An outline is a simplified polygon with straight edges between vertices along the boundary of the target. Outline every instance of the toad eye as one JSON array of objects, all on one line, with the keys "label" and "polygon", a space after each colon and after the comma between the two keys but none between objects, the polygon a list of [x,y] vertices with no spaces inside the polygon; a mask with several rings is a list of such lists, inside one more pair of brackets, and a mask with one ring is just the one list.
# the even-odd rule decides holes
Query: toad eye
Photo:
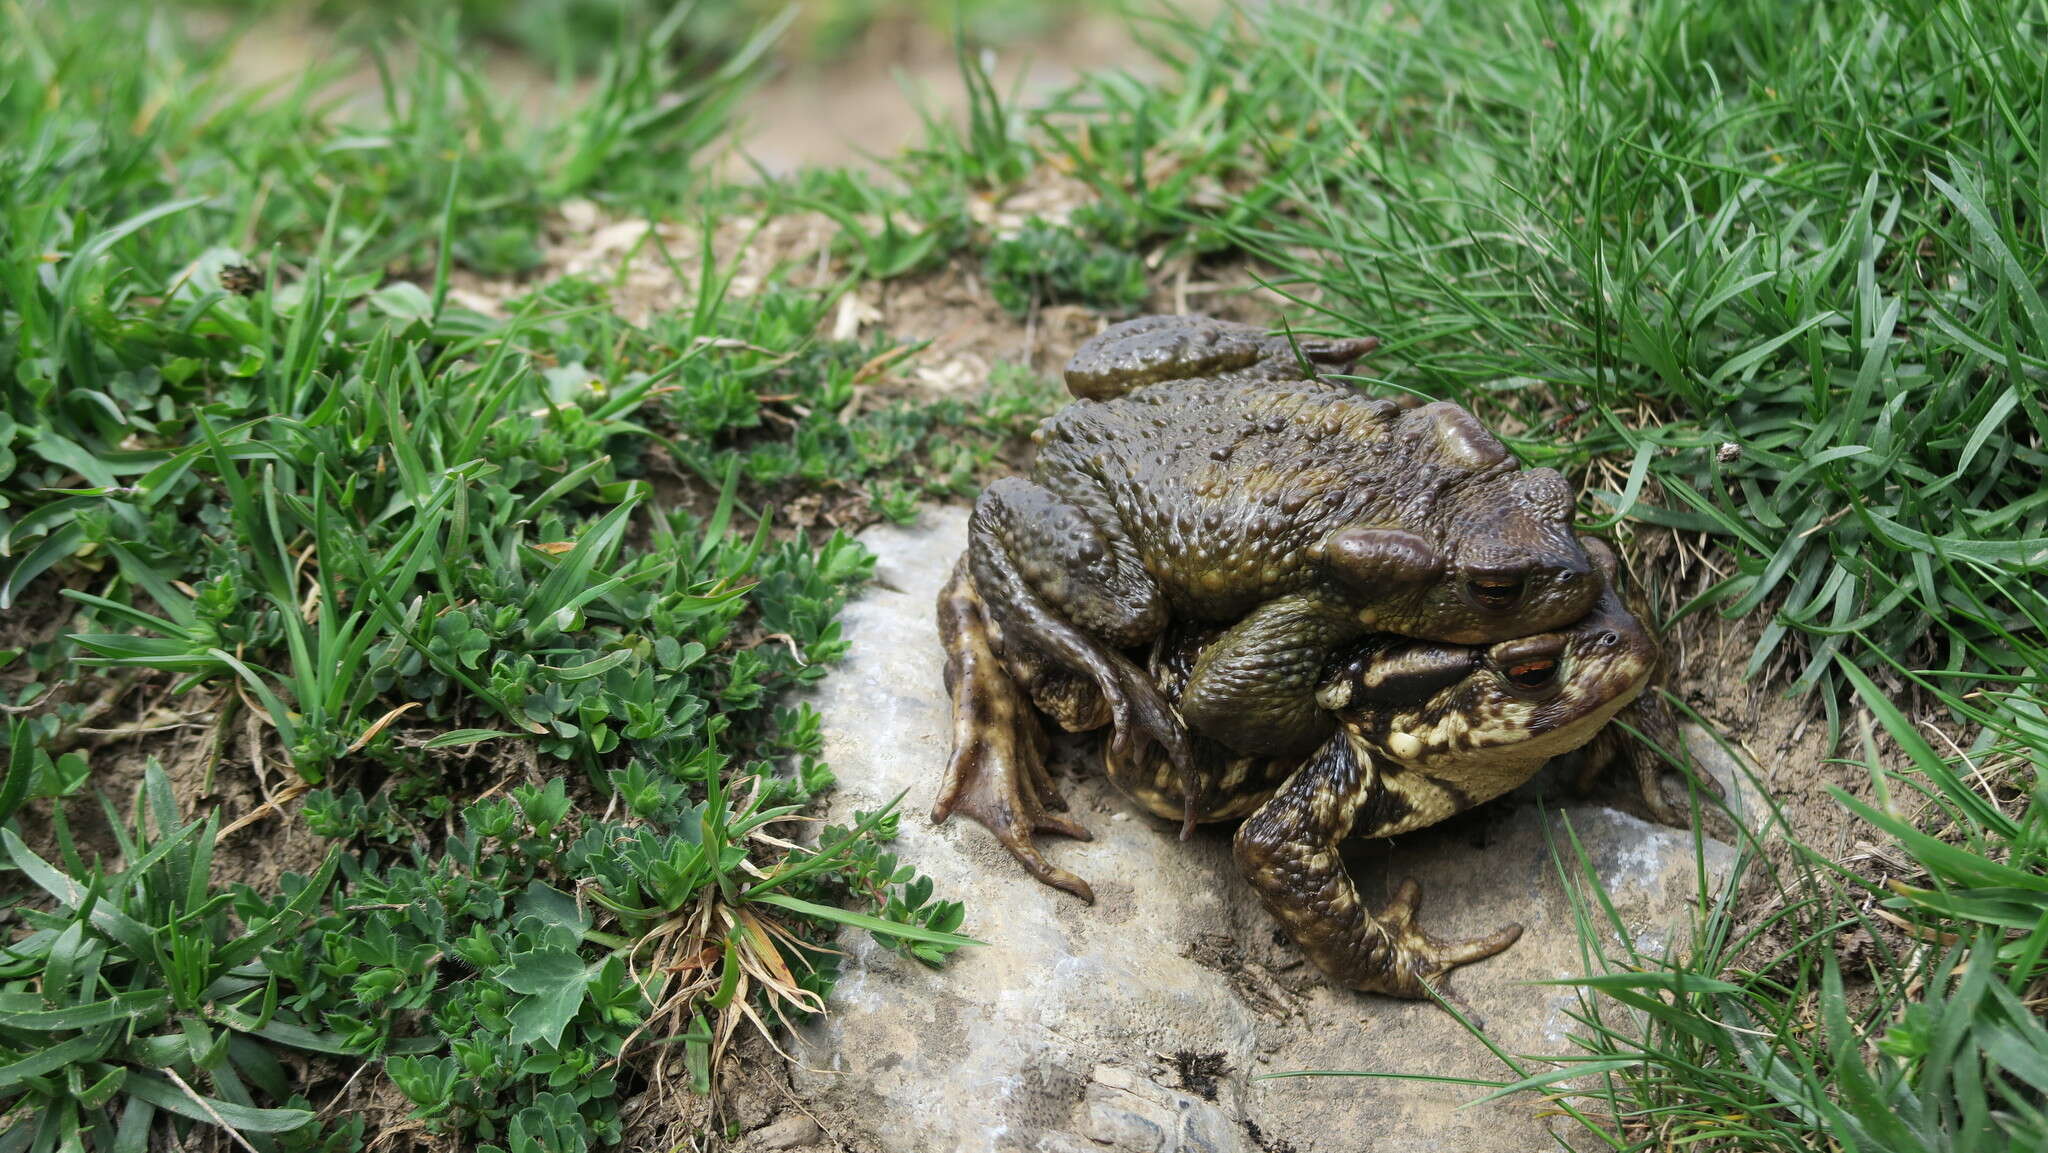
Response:
[{"label": "toad eye", "polygon": [[1478,577],[1470,580],[1467,586],[1469,594],[1476,604],[1489,608],[1510,608],[1519,601],[1525,587],[1521,578],[1499,577]]},{"label": "toad eye", "polygon": [[1509,666],[1503,672],[1512,685],[1525,690],[1539,690],[1549,686],[1555,679],[1558,669],[1558,663],[1555,659],[1541,658],[1519,662]]}]

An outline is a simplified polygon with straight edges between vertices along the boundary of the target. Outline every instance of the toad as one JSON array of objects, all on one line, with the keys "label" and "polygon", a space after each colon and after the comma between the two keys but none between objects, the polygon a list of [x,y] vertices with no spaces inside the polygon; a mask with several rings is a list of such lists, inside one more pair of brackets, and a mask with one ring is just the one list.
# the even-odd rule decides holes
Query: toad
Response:
[{"label": "toad", "polygon": [[[1364,396],[1319,374],[1351,364],[1376,345],[1375,339],[1295,340],[1208,318],[1154,316],[1114,325],[1079,349],[1065,374],[1076,401],[1041,424],[1032,474],[997,480],[977,500],[966,561],[984,611],[1008,651],[1079,676],[1107,713],[1121,755],[1154,743],[1183,771],[1192,770],[1190,729],[1255,757],[1300,757],[1331,735],[1332,720],[1315,702],[1315,680],[1336,648],[1374,632],[1477,646],[1560,628],[1584,616],[1599,595],[1598,580],[1573,532],[1571,491],[1555,470],[1521,468],[1500,442],[1461,407],[1441,403],[1410,407]],[[1172,620],[1227,624],[1190,672],[1175,708],[1127,653],[1160,637]]]}]

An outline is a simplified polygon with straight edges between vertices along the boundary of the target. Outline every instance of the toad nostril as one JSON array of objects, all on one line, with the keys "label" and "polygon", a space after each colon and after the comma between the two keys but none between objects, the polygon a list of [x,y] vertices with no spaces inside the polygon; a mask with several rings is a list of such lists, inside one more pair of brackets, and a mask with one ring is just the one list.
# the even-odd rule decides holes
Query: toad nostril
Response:
[{"label": "toad nostril", "polygon": [[1619,643],[1619,638],[1618,633],[1611,631],[1605,631],[1599,639],[1599,643],[1603,646],[1613,646]]}]

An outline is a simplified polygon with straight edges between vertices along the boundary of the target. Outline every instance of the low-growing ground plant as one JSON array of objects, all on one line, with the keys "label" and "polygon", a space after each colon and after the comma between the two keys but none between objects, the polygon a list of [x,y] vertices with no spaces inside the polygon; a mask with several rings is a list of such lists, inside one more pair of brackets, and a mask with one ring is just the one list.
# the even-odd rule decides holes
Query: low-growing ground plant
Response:
[{"label": "low-growing ground plant", "polygon": [[183,825],[166,776],[152,760],[131,830],[115,823],[124,868],[107,872],[69,852],[64,868],[40,857],[10,828],[0,831],[12,867],[42,891],[52,910],[25,909],[27,935],[11,944],[1,968],[0,1045],[5,1045],[9,1149],[143,1147],[161,1115],[263,1135],[301,1130],[313,1120],[278,1058],[279,1051],[346,1054],[347,1044],[294,1011],[300,990],[290,973],[278,974],[272,961],[318,917],[328,895],[340,854],[332,854],[312,877],[289,875],[274,900],[222,891],[210,883],[210,862],[220,823],[217,815]]},{"label": "low-growing ground plant", "polygon": [[1052,225],[1035,218],[1016,233],[993,242],[985,266],[991,295],[1007,312],[1020,317],[1041,304],[1082,303],[1114,316],[1133,314],[1149,295],[1149,281],[1142,261],[1124,249],[1086,239],[1071,228]]},{"label": "low-growing ground plant", "polygon": [[[831,778],[816,714],[789,692],[814,683],[845,650],[834,618],[874,562],[843,530],[971,487],[1037,407],[1043,386],[1019,377],[981,403],[921,403],[891,377],[911,348],[817,338],[838,291],[769,286],[744,299],[701,253],[697,297],[635,325],[617,314],[605,284],[546,275],[485,312],[453,303],[453,272],[533,270],[550,206],[576,195],[630,207],[709,139],[742,79],[744,64],[686,83],[663,48],[673,23],[615,60],[584,104],[536,126],[505,117],[444,37],[362,122],[305,86],[264,100],[238,92],[155,15],[107,8],[129,41],[42,7],[8,9],[0,68],[0,597],[18,622],[2,659],[10,739],[0,794],[1,879],[13,913],[0,970],[0,1151],[119,1150],[173,1143],[208,1125],[262,1150],[360,1148],[366,1119],[327,1108],[343,1086],[381,1079],[419,1125],[461,1146],[522,1152],[598,1148],[622,1139],[619,1102],[660,1063],[702,1094],[738,1033],[823,1009],[844,927],[936,965],[961,945],[964,910],[887,851],[893,808],[805,837],[795,821]],[[126,784],[95,725],[163,706],[211,735]],[[216,862],[284,822],[317,846],[318,868],[250,883],[216,878]],[[265,799],[242,814],[180,811],[220,775],[250,773]]]}]

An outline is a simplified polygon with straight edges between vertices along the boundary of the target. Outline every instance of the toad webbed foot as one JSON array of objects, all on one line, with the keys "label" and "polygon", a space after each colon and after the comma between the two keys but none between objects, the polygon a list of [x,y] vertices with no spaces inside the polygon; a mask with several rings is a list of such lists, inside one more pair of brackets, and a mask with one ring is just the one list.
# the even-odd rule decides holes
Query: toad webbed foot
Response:
[{"label": "toad webbed foot", "polygon": [[938,618],[947,658],[945,680],[952,702],[955,736],[945,778],[930,812],[933,823],[942,823],[957,811],[986,827],[1036,879],[1093,903],[1092,888],[1078,876],[1047,861],[1034,842],[1038,833],[1052,833],[1082,840],[1093,839],[1085,826],[1053,811],[1066,808],[1044,765],[1046,735],[1029,698],[1008,675],[992,648],[982,604],[963,559],[940,595]]},{"label": "toad webbed foot", "polygon": [[1404,881],[1387,905],[1367,910],[1337,851],[1364,813],[1369,835],[1382,820],[1380,809],[1392,806],[1370,753],[1356,748],[1344,733],[1331,737],[1266,803],[1240,826],[1234,844],[1237,863],[1266,906],[1302,951],[1332,980],[1362,990],[1419,999],[1441,990],[1442,976],[1454,967],[1498,954],[1521,936],[1521,925],[1509,924],[1487,936],[1468,940],[1443,941],[1423,931],[1415,921],[1422,891],[1413,880]]},{"label": "toad webbed foot", "polygon": [[1421,884],[1411,877],[1403,880],[1387,904],[1369,914],[1392,943],[1391,983],[1397,988],[1361,985],[1353,986],[1420,999],[1433,989],[1441,996],[1449,995],[1439,979],[1453,968],[1496,955],[1516,943],[1524,931],[1520,923],[1510,923],[1484,937],[1444,941],[1424,931],[1415,921],[1422,897]]}]

